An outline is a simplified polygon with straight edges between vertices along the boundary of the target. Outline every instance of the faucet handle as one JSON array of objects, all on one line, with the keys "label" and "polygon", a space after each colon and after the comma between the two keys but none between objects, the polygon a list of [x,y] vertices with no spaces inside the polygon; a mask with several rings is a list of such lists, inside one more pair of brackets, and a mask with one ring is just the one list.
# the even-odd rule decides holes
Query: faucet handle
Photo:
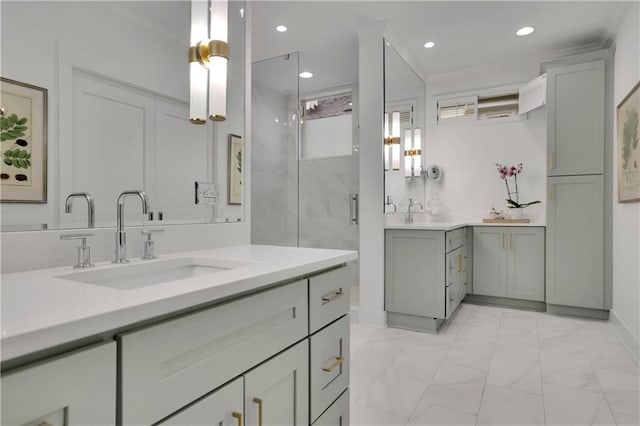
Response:
[{"label": "faucet handle", "polygon": [[60,237],[61,240],[65,240],[82,239],[86,242],[86,239],[95,236],[95,234],[91,233],[78,233],[76,234],[62,234]]},{"label": "faucet handle", "polygon": [[166,231],[163,229],[144,229],[141,231],[141,235],[146,235],[150,239],[152,234],[156,233],[160,233]]},{"label": "faucet handle", "polygon": [[156,258],[154,251],[154,242],[152,239],[152,234],[164,232],[164,229],[144,229],[141,231],[141,235],[146,236],[146,240],[143,241],[144,249],[142,260],[151,260]]},{"label": "faucet handle", "polygon": [[86,243],[87,238],[93,237],[95,235],[92,233],[79,233],[75,234],[62,234],[60,237],[61,240],[69,240],[80,239],[81,243],[77,250],[77,261],[73,268],[76,269],[81,269],[90,268],[94,266],[91,262],[90,251],[90,247]]}]

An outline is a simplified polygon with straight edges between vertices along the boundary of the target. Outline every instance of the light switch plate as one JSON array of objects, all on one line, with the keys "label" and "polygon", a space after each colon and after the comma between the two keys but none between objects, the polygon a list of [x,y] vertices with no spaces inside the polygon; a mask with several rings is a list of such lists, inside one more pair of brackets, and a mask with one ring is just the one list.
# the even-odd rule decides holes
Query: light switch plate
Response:
[{"label": "light switch plate", "polygon": [[204,204],[208,205],[217,204],[218,200],[218,196],[217,185],[212,182],[199,182],[195,181],[195,204]]}]

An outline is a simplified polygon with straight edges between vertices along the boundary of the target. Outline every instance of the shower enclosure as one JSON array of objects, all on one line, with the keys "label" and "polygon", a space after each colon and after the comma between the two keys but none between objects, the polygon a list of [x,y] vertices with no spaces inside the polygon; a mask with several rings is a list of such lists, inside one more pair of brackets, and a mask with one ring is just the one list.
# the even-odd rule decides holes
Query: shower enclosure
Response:
[{"label": "shower enclosure", "polygon": [[[358,250],[359,241],[358,218],[358,190],[357,85],[328,86],[309,90],[300,89],[298,52],[285,55],[257,62],[252,65],[252,102],[251,211],[252,243],[275,245]],[[357,262],[350,265],[352,281],[351,305],[359,306],[359,290],[358,267]]]}]

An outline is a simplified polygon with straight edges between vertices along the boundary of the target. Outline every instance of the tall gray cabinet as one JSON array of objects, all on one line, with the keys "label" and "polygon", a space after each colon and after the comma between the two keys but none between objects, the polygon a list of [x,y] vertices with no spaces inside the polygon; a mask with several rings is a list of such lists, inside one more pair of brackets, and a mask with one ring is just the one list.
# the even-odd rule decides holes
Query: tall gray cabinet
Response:
[{"label": "tall gray cabinet", "polygon": [[605,187],[607,167],[607,110],[607,99],[606,60],[593,61],[556,66],[548,65],[546,69],[548,85],[547,101],[548,183],[546,255],[546,300],[549,305],[557,305],[557,309],[579,314],[574,308],[586,308],[600,310],[609,310],[606,285],[610,285],[605,272],[605,203]]}]

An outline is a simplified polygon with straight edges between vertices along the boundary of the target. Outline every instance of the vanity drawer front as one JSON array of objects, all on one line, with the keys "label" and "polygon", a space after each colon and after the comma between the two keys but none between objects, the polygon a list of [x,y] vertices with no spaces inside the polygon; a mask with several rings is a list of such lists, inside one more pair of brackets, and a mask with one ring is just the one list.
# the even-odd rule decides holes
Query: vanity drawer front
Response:
[{"label": "vanity drawer front", "polygon": [[121,393],[122,397],[121,424],[128,425],[151,424],[161,419],[303,338],[307,336],[308,318],[307,284],[305,280],[275,288],[142,330],[119,336],[121,356]]},{"label": "vanity drawer front", "polygon": [[348,388],[340,396],[313,424],[313,426],[348,426],[350,417],[349,390]]},{"label": "vanity drawer front", "polygon": [[323,412],[349,385],[349,317],[345,315],[337,321],[314,335],[310,337],[310,376],[311,422],[318,418]]},{"label": "vanity drawer front", "polygon": [[310,334],[316,331],[348,312],[350,305],[350,286],[353,275],[349,265],[338,269],[333,270],[314,276],[309,279],[309,330]]},{"label": "vanity drawer front", "polygon": [[466,233],[467,227],[446,232],[445,236],[446,252],[449,252],[465,244],[466,240]]}]

